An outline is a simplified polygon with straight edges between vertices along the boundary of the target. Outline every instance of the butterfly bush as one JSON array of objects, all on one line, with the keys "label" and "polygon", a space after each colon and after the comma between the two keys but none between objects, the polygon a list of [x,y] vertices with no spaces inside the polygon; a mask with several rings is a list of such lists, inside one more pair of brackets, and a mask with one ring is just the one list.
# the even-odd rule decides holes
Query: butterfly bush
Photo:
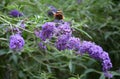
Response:
[{"label": "butterfly bush", "polygon": [[23,16],[23,14],[17,10],[11,10],[9,14],[10,16],[15,17],[19,17]]},{"label": "butterfly bush", "polygon": [[[78,38],[74,37],[74,35],[72,35],[72,30],[70,26],[70,23],[69,22],[65,22],[62,20],[58,20],[56,19],[52,22],[47,22],[44,24],[42,26],[41,30],[36,29],[34,32],[36,36],[40,38],[41,40],[38,45],[39,45],[40,48],[45,50],[46,49],[48,48],[46,47],[45,43],[47,43],[46,40],[51,40],[49,39],[55,38],[54,46],[60,51],[63,50],[72,50],[76,52],[77,54],[84,55],[86,53],[88,53],[90,57],[100,61],[102,64],[102,69],[104,73],[105,76],[109,78],[112,78],[112,74],[111,74],[108,72],[111,67],[112,69],[112,64],[110,59],[108,53],[103,50],[99,45],[97,45],[93,42],[87,41],[83,41]],[[10,43],[9,45],[10,49],[15,50],[22,50],[23,46],[24,46],[25,42],[23,38],[20,34],[21,34],[18,28],[13,28],[17,30],[16,34],[10,36]],[[16,10],[12,10],[10,13],[10,15],[15,17],[22,16],[22,12],[21,14],[20,12]],[[50,6],[52,12],[56,12],[57,11],[56,8],[55,8],[51,6],[51,8]],[[24,22],[22,22],[20,26],[20,27],[25,28]]]},{"label": "butterfly bush", "polygon": [[[46,39],[50,39],[55,36],[56,37],[57,37],[56,39],[55,46],[57,49],[61,51],[62,50],[68,49],[69,50],[73,50],[77,52],[77,54],[81,54],[79,55],[86,53],[88,53],[90,56],[91,57],[95,59],[100,61],[102,64],[102,69],[106,77],[107,77],[111,78],[112,76],[108,71],[111,67],[112,69],[112,64],[110,59],[108,53],[103,50],[101,46],[100,48],[100,46],[95,44],[95,43],[88,41],[82,41],[78,38],[77,38],[72,35],[72,31],[70,27],[70,23],[66,22],[62,22],[58,21],[59,22],[48,22],[42,25],[42,27],[41,31],[36,30],[35,32],[36,36],[41,36],[39,37],[43,40],[41,41],[45,41]],[[39,45],[41,48],[46,49],[46,46],[41,42],[40,41]]]},{"label": "butterfly bush", "polygon": [[[64,22],[64,23],[59,22],[59,25],[58,22],[52,23],[46,22],[48,23],[46,23],[42,26],[41,35],[42,36],[40,36],[42,40],[46,40],[47,38],[50,39],[53,35],[54,33],[57,38],[55,43],[55,47],[59,50],[61,50],[59,51],[67,49],[69,50],[73,50],[77,52],[75,53],[82,55],[80,54],[88,53],[90,57],[95,58],[93,59],[99,60],[102,64],[102,69],[106,77],[107,77],[111,78],[112,76],[108,71],[111,67],[112,69],[112,64],[110,59],[108,53],[103,50],[101,46],[100,48],[100,46],[95,44],[95,43],[88,41],[82,41],[78,38],[77,38],[72,35],[72,31],[70,27],[70,24],[68,22]],[[43,45],[40,46],[43,47]]]},{"label": "butterfly bush", "polygon": [[10,38],[10,44],[9,45],[10,49],[15,50],[13,51],[17,51],[22,50],[23,46],[24,46],[25,42],[23,38],[20,34],[14,34],[16,35],[11,35]]}]

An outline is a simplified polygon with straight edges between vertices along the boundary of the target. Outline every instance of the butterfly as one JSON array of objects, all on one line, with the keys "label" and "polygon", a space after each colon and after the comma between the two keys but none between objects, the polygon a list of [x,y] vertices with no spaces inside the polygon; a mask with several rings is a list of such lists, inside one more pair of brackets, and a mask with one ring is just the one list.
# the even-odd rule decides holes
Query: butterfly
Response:
[{"label": "butterfly", "polygon": [[49,10],[50,9],[48,12],[48,16],[54,16],[55,20],[62,20],[64,17],[62,11],[57,9],[53,6],[49,6]]},{"label": "butterfly", "polygon": [[54,13],[54,18],[58,20],[60,20],[64,19],[64,17],[62,11],[58,10],[58,11]]}]

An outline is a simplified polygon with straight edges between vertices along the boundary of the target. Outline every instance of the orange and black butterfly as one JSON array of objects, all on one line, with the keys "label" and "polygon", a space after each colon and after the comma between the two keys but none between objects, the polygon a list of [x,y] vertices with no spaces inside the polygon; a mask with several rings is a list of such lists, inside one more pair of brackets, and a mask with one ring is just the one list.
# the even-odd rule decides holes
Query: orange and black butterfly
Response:
[{"label": "orange and black butterfly", "polygon": [[54,18],[58,20],[62,20],[64,17],[62,11],[58,10],[55,14],[54,12]]},{"label": "orange and black butterfly", "polygon": [[62,11],[58,10],[53,6],[49,6],[50,10],[48,12],[48,16],[54,16],[54,18],[58,20],[62,20],[64,17]]}]

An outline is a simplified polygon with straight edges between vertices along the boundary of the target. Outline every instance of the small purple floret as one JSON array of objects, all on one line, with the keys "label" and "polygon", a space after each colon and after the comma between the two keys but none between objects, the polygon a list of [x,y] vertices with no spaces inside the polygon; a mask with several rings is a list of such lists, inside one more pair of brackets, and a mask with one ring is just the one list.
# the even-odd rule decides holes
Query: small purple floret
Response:
[{"label": "small purple floret", "polygon": [[79,38],[71,37],[70,37],[67,43],[67,47],[68,49],[72,49],[78,51],[79,51],[80,46],[81,44],[80,43],[80,39]]},{"label": "small purple floret", "polygon": [[9,14],[13,17],[19,17],[24,15],[17,10],[12,10],[12,12],[11,10]]},{"label": "small purple floret", "polygon": [[62,25],[62,23],[58,26],[57,27],[57,35],[68,34],[70,34],[71,36],[72,32],[71,27],[70,28],[70,23],[66,22],[65,21]]},{"label": "small purple floret", "polygon": [[25,29],[25,25],[26,26],[24,22],[25,21],[21,21],[20,26],[21,27]]},{"label": "small purple floret", "polygon": [[109,78],[112,78],[114,76],[112,74],[108,72],[104,72],[104,75]]},{"label": "small purple floret", "polygon": [[41,42],[40,41],[39,46],[40,48],[45,49],[46,49],[46,46]]},{"label": "small purple floret", "polygon": [[40,36],[41,31],[37,29],[35,29],[34,32],[35,36],[38,37]]},{"label": "small purple floret", "polygon": [[12,29],[13,32],[17,34],[21,34],[22,33],[19,28],[16,27]]},{"label": "small purple floret", "polygon": [[60,36],[59,36],[55,44],[56,48],[59,50],[63,50],[67,49],[67,41],[68,41],[70,36],[68,35],[62,35]]}]

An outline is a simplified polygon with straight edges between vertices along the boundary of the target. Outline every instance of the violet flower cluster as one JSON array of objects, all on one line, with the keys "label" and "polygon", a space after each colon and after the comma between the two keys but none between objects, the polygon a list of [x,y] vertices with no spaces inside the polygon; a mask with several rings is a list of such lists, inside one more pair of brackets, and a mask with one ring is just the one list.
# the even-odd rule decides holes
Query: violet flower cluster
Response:
[{"label": "violet flower cluster", "polygon": [[[25,43],[25,42],[22,36],[21,37],[22,31],[23,30],[21,30],[17,27],[13,28],[11,30],[14,34],[10,36],[9,43],[10,41],[9,45],[10,49],[14,51],[21,51]],[[21,27],[21,26],[20,25],[20,27]]]},{"label": "violet flower cluster", "polygon": [[10,16],[15,17],[19,17],[23,16],[23,14],[17,10],[11,10],[9,14]]},{"label": "violet flower cluster", "polygon": [[20,34],[14,34],[16,35],[11,35],[10,38],[10,44],[9,45],[10,49],[14,50],[15,51],[20,51],[23,47],[25,43],[24,38],[23,40],[23,36],[22,38]]},{"label": "violet flower cluster", "polygon": [[53,35],[55,30],[55,23],[51,22],[48,22],[42,25],[42,32],[41,30],[39,37],[40,35],[40,37],[44,42],[46,39],[50,39]]}]

